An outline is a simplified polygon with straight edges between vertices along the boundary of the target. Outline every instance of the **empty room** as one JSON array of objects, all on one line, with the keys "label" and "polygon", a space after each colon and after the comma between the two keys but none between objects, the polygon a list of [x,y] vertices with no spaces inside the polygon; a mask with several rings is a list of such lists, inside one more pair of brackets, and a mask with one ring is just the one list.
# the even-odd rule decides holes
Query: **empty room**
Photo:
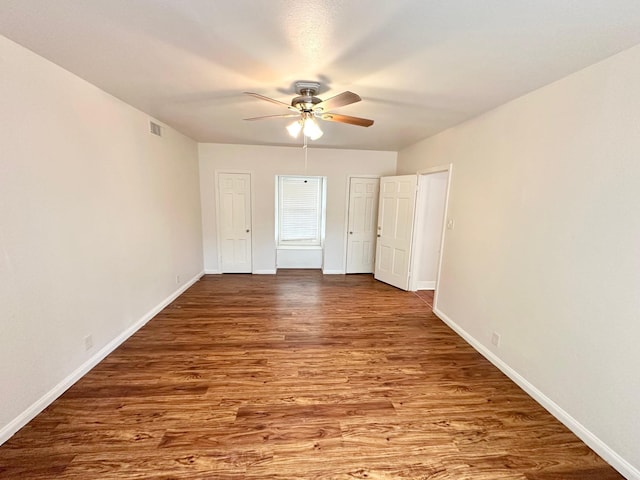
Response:
[{"label": "empty room", "polygon": [[640,111],[640,4],[635,0],[449,0],[0,0],[0,479],[269,479],[640,480]]}]

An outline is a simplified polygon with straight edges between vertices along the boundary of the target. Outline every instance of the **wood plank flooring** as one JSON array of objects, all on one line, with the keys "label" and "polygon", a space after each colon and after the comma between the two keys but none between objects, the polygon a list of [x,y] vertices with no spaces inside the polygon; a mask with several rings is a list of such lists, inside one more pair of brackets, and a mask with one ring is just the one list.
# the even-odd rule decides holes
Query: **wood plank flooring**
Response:
[{"label": "wood plank flooring", "polygon": [[0,448],[0,479],[344,479],[603,480],[623,478],[570,432],[433,315],[424,298],[374,281],[370,275],[325,276],[313,271],[284,271],[275,276],[223,275],[204,277]]}]

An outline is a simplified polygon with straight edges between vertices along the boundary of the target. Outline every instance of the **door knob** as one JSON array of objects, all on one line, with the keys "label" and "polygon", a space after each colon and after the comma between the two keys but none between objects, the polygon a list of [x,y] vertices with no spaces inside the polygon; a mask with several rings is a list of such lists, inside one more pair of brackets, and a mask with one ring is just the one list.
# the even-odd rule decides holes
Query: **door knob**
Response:
[{"label": "door knob", "polygon": [[351,231],[348,233],[351,235],[354,233]]},{"label": "door knob", "polygon": [[246,229],[246,233],[249,233],[250,231],[250,229]]},{"label": "door knob", "polygon": [[380,237],[382,236],[379,234],[377,234],[378,239]]}]

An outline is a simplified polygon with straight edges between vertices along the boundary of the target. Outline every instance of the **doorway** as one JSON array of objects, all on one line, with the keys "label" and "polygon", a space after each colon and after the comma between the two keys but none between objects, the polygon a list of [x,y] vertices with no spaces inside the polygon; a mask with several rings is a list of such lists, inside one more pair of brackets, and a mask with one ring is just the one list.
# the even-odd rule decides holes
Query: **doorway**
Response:
[{"label": "doorway", "polygon": [[378,217],[378,237],[375,266],[375,278],[398,288],[411,291],[433,289],[437,301],[437,286],[440,276],[445,232],[444,228],[447,211],[452,165],[445,165],[420,171],[415,175],[406,175],[391,177],[381,177],[380,182],[380,195]]},{"label": "doorway", "polygon": [[418,175],[418,196],[416,201],[415,244],[412,262],[413,266],[412,270],[413,274],[409,290],[436,290],[438,269],[442,243],[449,172],[445,171]]},{"label": "doorway", "polygon": [[219,252],[219,265],[222,273],[252,273],[251,211],[251,176],[247,173],[217,173],[217,224]]},{"label": "doorway", "polygon": [[349,181],[349,187],[346,260],[346,274],[365,273],[373,273],[375,257],[379,186],[380,182],[379,178],[351,177]]}]

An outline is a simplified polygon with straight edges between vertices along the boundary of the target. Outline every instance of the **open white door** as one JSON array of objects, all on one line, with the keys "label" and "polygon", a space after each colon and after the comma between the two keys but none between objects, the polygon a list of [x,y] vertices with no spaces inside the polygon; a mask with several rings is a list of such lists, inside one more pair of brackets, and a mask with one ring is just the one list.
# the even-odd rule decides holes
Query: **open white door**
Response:
[{"label": "open white door", "polygon": [[372,273],[374,269],[377,219],[379,184],[379,178],[360,178],[354,177],[350,179],[347,248],[347,258],[346,273]]},{"label": "open white door", "polygon": [[380,195],[378,215],[378,231],[375,275],[376,279],[404,290],[409,290],[409,271],[413,233],[416,192],[417,188],[417,175],[404,175],[402,176],[384,177],[380,178]]},{"label": "open white door", "polygon": [[220,258],[220,268],[222,273],[251,273],[252,269],[251,254],[251,190],[250,174],[219,173],[218,178],[218,222]]}]

